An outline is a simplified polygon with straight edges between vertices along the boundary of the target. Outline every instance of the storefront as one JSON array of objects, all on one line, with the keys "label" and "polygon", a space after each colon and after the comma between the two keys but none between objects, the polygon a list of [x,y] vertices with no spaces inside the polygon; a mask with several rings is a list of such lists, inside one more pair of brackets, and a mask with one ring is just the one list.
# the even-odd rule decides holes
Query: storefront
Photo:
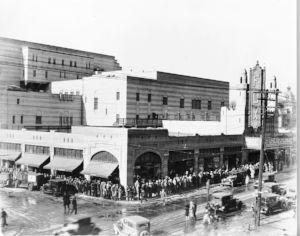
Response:
[{"label": "storefront", "polygon": [[[199,163],[200,163],[200,169],[204,168],[202,169],[205,171],[209,171],[214,170],[220,168],[220,148],[210,148],[208,149],[200,149],[199,152],[199,158],[202,159]],[[201,164],[203,163],[203,165]],[[202,165],[202,168],[201,166]]]},{"label": "storefront", "polygon": [[236,168],[240,166],[241,165],[242,157],[242,147],[225,147],[224,149],[223,164],[224,162],[223,167],[226,169],[231,170],[232,168]]},{"label": "storefront", "polygon": [[180,175],[184,175],[188,170],[191,174],[194,170],[194,160],[195,162],[194,154],[194,150],[181,150],[179,151],[170,151],[169,154],[168,166],[169,176],[172,177],[176,175],[176,174]]},{"label": "storefront", "polygon": [[137,158],[135,162],[134,169],[134,175],[136,179],[138,177],[148,179],[153,179],[160,178],[161,176],[161,170],[162,164],[160,156],[153,152],[147,152],[137,157]]}]

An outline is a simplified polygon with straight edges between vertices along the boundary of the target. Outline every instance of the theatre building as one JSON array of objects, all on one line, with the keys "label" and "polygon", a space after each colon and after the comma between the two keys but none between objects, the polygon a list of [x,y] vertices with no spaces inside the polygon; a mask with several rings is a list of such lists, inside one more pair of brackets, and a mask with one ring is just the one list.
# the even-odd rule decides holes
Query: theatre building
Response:
[{"label": "theatre building", "polygon": [[135,176],[155,178],[184,173],[188,170],[196,173],[200,170],[210,170],[223,167],[233,168],[244,162],[242,153],[244,141],[241,135],[192,136],[170,136],[167,129],[147,128],[137,128],[87,127],[72,127],[72,133],[30,131],[24,130],[1,130],[0,137],[0,156],[2,166],[16,165],[29,170],[36,170],[48,173],[52,173],[76,176],[84,175],[89,178],[109,178],[120,181],[124,185],[133,183]]}]

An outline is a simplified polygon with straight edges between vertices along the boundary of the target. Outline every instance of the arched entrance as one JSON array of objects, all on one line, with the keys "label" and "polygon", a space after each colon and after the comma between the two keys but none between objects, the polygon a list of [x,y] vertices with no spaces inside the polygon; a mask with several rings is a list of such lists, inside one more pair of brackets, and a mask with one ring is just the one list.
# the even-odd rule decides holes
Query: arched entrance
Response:
[{"label": "arched entrance", "polygon": [[114,155],[109,152],[105,151],[100,151],[92,156],[91,160],[87,167],[83,170],[82,174],[90,175],[91,177],[109,180],[115,183],[119,183],[119,173],[118,160]]},{"label": "arched entrance", "polygon": [[146,152],[138,157],[135,162],[134,168],[134,172],[136,177],[138,176],[142,178],[149,179],[153,179],[162,177],[161,176],[161,169],[162,163],[161,159],[159,155],[153,152]]}]

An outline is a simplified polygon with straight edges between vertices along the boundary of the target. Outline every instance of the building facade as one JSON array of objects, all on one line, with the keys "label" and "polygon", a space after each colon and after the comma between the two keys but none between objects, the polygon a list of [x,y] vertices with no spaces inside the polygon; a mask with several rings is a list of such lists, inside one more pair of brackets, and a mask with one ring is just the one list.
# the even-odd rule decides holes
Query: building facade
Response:
[{"label": "building facade", "polygon": [[[44,126],[62,127],[64,129],[71,124],[80,125],[81,107],[81,100],[76,93],[65,96],[60,95],[60,99],[55,95],[51,95],[51,82],[56,81],[80,79],[85,76],[93,75],[94,70],[104,71],[117,70],[121,68],[115,58],[112,56],[59,47],[5,38],[0,37],[0,105],[1,109],[0,118],[0,123],[2,128],[12,128],[33,127],[38,126],[39,130]],[[41,115],[42,117],[42,122],[39,121]],[[38,122],[35,122],[37,118]]]},{"label": "building facade", "polygon": [[114,125],[121,126],[151,126],[154,124],[161,126],[160,120],[164,120],[220,121],[220,115],[221,107],[228,106],[229,100],[229,83],[227,82],[206,79],[174,74],[162,72],[155,72],[151,74],[136,75],[131,73],[126,73],[122,71],[116,72],[105,72],[89,77],[83,78],[80,85],[78,81],[52,82],[52,93],[76,91],[83,96],[84,110],[86,121],[85,125],[104,126],[110,126]]}]

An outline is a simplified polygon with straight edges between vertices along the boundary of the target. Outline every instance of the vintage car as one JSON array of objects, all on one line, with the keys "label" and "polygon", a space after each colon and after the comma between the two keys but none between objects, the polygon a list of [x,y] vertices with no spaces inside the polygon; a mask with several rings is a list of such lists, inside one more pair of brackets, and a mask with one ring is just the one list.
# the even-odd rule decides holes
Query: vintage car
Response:
[{"label": "vintage car", "polygon": [[244,183],[244,178],[243,173],[236,173],[235,175],[231,175],[227,177],[222,179],[221,184],[223,186],[232,186],[230,187],[242,186]]},{"label": "vintage car", "polygon": [[53,235],[59,236],[74,235],[98,235],[100,231],[100,229],[92,222],[90,217],[86,217],[88,218],[83,218],[78,220],[74,222],[69,223],[65,223],[62,228],[59,229],[53,232]]},{"label": "vintage car", "polygon": [[124,235],[139,236],[143,236],[150,235],[150,220],[146,218],[137,215],[135,216],[128,216],[121,219],[116,223],[113,226],[115,234],[120,235]]},{"label": "vintage car", "polygon": [[11,187],[13,183],[13,177],[11,173],[3,172],[1,172],[0,175],[0,187]]},{"label": "vintage car", "polygon": [[261,200],[261,212],[266,215],[269,215],[277,211],[289,210],[291,208],[292,204],[292,202],[286,198],[277,194],[273,193],[262,193]]},{"label": "vintage car", "polygon": [[[262,182],[265,183],[273,183],[277,182],[275,180],[275,174],[274,172],[270,173],[269,172],[267,173],[263,173],[263,175]],[[254,183],[254,185],[253,185],[256,190],[258,187],[258,185],[259,183],[257,179]]]},{"label": "vintage car", "polygon": [[210,204],[211,204],[216,211],[217,214],[223,213],[227,213],[239,210],[241,210],[243,206],[243,202],[233,197],[233,194],[229,192],[228,193],[224,192],[222,193],[214,193],[212,196],[213,198]]},{"label": "vintage car", "polygon": [[273,182],[267,182],[263,183],[262,187],[262,191],[265,192],[269,192],[281,195],[285,195],[287,192],[287,191],[284,185]]},{"label": "vintage car", "polygon": [[45,183],[44,175],[40,173],[30,172],[28,174],[28,189],[32,191],[33,190],[40,190],[41,186]]},{"label": "vintage car", "polygon": [[72,195],[78,192],[75,186],[70,184],[67,184],[66,180],[62,179],[50,179],[48,183],[44,184],[42,187],[42,189],[44,193],[56,196],[61,196],[66,192],[67,192],[71,195]]}]

